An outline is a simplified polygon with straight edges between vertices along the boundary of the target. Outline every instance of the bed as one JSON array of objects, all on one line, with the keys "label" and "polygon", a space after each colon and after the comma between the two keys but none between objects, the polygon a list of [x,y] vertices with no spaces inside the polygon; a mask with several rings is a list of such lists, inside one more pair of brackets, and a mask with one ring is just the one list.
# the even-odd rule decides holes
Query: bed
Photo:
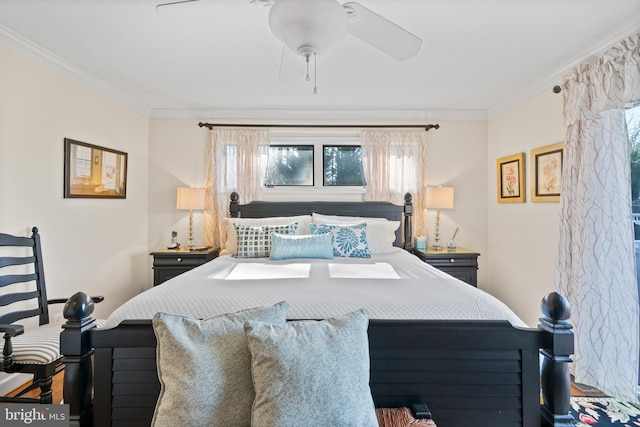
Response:
[{"label": "bed", "polygon": [[[404,207],[378,202],[258,202],[242,205],[234,193],[230,208],[232,218],[290,217],[314,213],[355,217],[381,218],[402,223],[393,237],[394,246],[405,248],[354,262],[366,265],[369,276],[347,279],[333,283],[323,276],[361,276],[363,269],[343,259],[317,260],[304,259],[269,262],[236,259],[227,255],[194,269],[134,298],[138,304],[125,304],[110,316],[107,328],[95,329],[90,298],[80,292],[70,299],[65,308],[67,322],[61,335],[61,350],[65,357],[64,399],[70,406],[72,425],[89,426],[149,426],[160,389],[156,364],[156,340],[150,318],[156,311],[168,311],[166,300],[179,300],[175,312],[201,318],[245,307],[272,304],[284,298],[289,302],[288,319],[321,319],[366,306],[371,318],[368,329],[370,364],[370,387],[376,407],[411,407],[415,404],[426,403],[439,427],[492,426],[572,426],[573,420],[569,413],[570,384],[567,365],[574,348],[567,301],[558,294],[552,293],[542,301],[542,316],[538,328],[526,328],[508,309],[488,295],[421,262],[411,254],[411,197],[407,194]],[[213,282],[229,288],[241,288],[242,300],[227,288],[210,298],[202,290]],[[451,315],[459,308],[444,288],[455,288],[469,311]],[[329,292],[319,291],[309,283],[310,271],[323,272],[319,281]],[[345,288],[351,281],[355,290],[348,289],[349,298],[323,299]],[[271,291],[261,296],[250,277],[260,275],[262,288],[268,286]],[[395,301],[383,291],[391,287],[401,296]],[[294,284],[304,292],[292,296],[286,289]],[[426,280],[433,283],[425,295],[420,283]],[[485,304],[497,303],[500,314],[485,308]],[[307,304],[310,299],[320,299],[319,308]],[[363,289],[374,299],[367,299],[356,289]],[[395,287],[405,281],[408,288]]]}]

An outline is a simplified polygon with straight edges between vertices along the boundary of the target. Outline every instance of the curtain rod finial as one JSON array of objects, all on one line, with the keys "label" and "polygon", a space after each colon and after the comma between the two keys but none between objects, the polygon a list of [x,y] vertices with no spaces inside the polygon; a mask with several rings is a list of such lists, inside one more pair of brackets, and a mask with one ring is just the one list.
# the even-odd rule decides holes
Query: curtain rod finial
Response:
[{"label": "curtain rod finial", "polygon": [[557,86],[554,86],[552,90],[553,90],[553,92],[557,94],[561,92],[562,89],[561,88],[559,85],[555,85]]}]

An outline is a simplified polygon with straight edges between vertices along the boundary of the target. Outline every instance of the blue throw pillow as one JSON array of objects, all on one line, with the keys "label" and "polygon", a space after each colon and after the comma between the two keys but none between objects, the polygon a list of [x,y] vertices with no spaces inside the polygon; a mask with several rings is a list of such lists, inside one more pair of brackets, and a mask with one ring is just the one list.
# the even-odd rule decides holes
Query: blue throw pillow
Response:
[{"label": "blue throw pillow", "polygon": [[317,234],[332,233],[333,237],[333,255],[336,257],[349,257],[370,258],[371,254],[366,237],[366,233],[367,223],[348,225],[318,224],[310,224],[312,234]]},{"label": "blue throw pillow", "polygon": [[308,235],[286,235],[273,232],[271,236],[271,248],[270,259],[275,260],[280,260],[296,258],[318,258],[329,259],[333,258],[332,233]]}]

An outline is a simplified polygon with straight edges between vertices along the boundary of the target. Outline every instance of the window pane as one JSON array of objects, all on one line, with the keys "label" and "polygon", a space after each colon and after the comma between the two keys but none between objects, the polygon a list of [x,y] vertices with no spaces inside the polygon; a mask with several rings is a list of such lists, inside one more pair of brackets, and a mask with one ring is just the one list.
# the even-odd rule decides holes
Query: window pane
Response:
[{"label": "window pane", "polygon": [[84,146],[74,145],[76,153],[75,154],[75,161],[74,178],[91,178],[91,169],[92,149]]},{"label": "window pane", "polygon": [[366,186],[362,165],[361,146],[323,146],[324,172],[324,186]]},{"label": "window pane", "polygon": [[628,135],[630,146],[631,187],[632,211],[633,226],[634,230],[636,271],[638,291],[640,292],[640,101],[634,107],[626,110],[626,116]]},{"label": "window pane", "polygon": [[631,189],[632,207],[634,224],[635,240],[640,242],[640,105],[626,110],[627,125],[630,148],[631,182]]},{"label": "window pane", "polygon": [[313,186],[313,146],[270,146],[268,163],[265,181],[265,185],[270,186]]}]

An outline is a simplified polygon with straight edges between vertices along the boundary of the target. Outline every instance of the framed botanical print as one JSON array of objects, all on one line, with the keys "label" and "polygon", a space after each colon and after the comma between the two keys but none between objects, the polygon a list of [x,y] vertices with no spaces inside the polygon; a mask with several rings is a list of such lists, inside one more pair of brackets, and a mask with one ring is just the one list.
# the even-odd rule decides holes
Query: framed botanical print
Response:
[{"label": "framed botanical print", "polygon": [[497,186],[497,199],[499,203],[525,203],[525,197],[524,161],[524,153],[521,153],[497,159],[496,164]]},{"label": "framed botanical print", "polygon": [[562,169],[564,149],[564,143],[558,143],[531,150],[531,202],[559,202],[560,198],[562,181]]}]

